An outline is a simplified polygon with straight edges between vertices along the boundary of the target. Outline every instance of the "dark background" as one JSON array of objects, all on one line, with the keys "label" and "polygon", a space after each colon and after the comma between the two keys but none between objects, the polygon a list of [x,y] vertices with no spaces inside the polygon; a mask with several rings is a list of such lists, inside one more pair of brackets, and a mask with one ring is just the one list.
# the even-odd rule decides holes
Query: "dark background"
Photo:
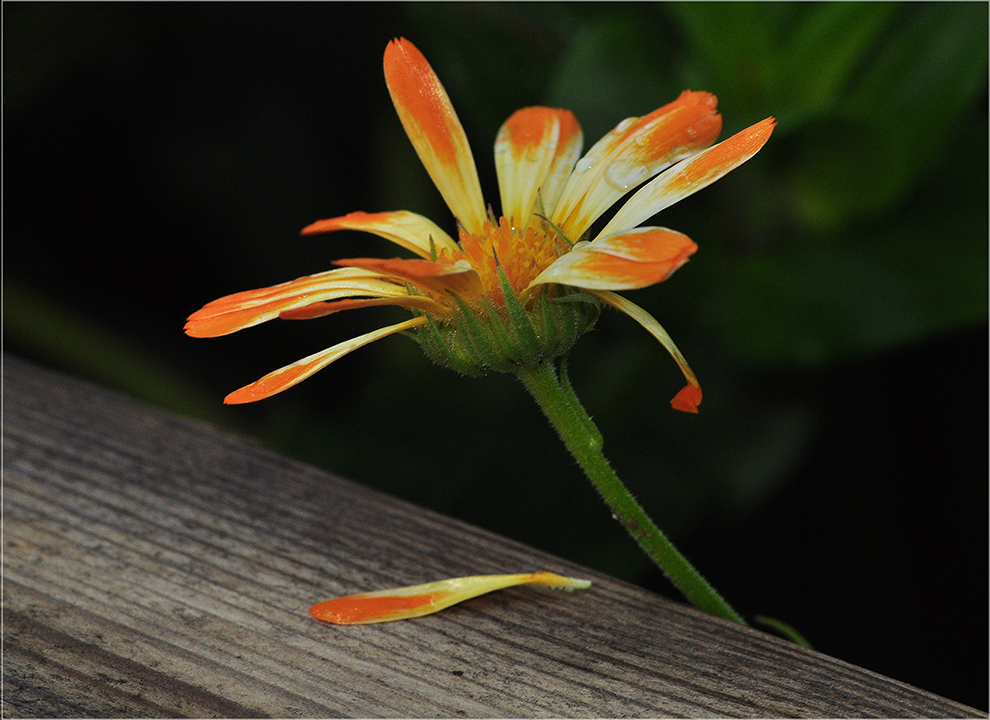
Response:
[{"label": "dark background", "polygon": [[780,125],[760,155],[715,185],[665,212],[657,222],[690,234],[701,250],[669,283],[628,294],[669,329],[702,381],[706,397],[698,417],[672,412],[667,401],[682,386],[678,369],[657,343],[625,316],[608,312],[570,355],[575,386],[606,437],[606,453],[649,512],[739,611],[788,621],[827,653],[986,710],[987,706],[987,357],[987,4],[832,4],[112,4],[4,3],[4,337],[6,349],[168,408],[254,436],[278,451],[676,597],[618,527],[513,377],[466,379],[430,365],[413,342],[394,337],[363,349],[289,392],[253,406],[221,407],[224,394],[305,355],[406,316],[401,310],[366,310],[303,323],[274,323],[214,341],[189,339],[180,331],[186,316],[214,297],[328,269],[334,257],[395,255],[395,248],[372,236],[348,233],[300,239],[304,224],[352,211],[415,210],[453,230],[449,214],[402,133],[384,84],[380,60],[388,39],[401,34],[418,45],[441,76],[469,134],[487,198],[498,205],[490,148],[500,123],[518,107],[543,103],[575,110],[589,146],[625,116],[645,114],[689,88],[718,94],[727,136],[771,114]]}]

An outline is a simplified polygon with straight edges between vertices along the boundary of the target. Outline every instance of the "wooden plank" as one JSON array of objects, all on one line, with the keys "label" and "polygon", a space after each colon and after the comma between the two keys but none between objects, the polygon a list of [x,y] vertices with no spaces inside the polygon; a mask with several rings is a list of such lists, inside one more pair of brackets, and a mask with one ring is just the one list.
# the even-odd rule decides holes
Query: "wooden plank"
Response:
[{"label": "wooden plank", "polygon": [[[635,587],[284,458],[246,441],[11,358],[4,359],[4,716],[273,716],[450,717],[809,716],[982,716],[968,707],[747,628],[735,626]],[[381,625],[334,627],[310,619],[308,605],[333,596],[466,574],[515,572],[545,569],[594,580],[593,589],[579,594],[519,587],[469,601],[429,618]]]}]

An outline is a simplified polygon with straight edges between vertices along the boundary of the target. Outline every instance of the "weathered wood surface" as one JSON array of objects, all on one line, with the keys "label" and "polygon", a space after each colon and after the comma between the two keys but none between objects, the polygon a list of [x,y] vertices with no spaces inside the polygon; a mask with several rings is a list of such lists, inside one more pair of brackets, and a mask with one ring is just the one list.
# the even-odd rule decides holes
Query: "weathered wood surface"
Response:
[{"label": "weathered wood surface", "polygon": [[[978,711],[762,633],[723,622],[645,591],[265,451],[253,444],[8,357],[4,365],[4,716],[268,716],[542,717],[705,716],[981,716]],[[482,597],[424,619],[379,625],[334,627],[310,619],[309,604],[332,596],[459,575],[547,569],[595,580],[592,590],[580,594],[521,587]]]}]

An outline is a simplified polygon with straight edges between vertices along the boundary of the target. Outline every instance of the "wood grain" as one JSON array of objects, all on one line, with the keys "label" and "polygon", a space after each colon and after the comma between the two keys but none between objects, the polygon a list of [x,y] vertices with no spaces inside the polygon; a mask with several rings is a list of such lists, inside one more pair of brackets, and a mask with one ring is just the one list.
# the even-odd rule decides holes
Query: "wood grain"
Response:
[{"label": "wood grain", "polygon": [[[834,717],[981,716],[978,711],[762,633],[725,622],[619,581],[268,452],[254,444],[9,357],[4,362],[4,716],[433,717],[829,716]],[[336,628],[310,619],[308,605],[333,596],[468,574],[517,572],[544,569],[594,580],[591,591],[571,593],[524,587],[491,594],[417,621]]]}]

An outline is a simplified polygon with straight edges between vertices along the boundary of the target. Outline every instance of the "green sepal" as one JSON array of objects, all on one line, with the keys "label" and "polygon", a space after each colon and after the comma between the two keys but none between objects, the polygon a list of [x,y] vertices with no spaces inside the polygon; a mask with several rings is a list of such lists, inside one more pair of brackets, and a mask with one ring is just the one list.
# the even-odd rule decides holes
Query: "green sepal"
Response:
[{"label": "green sepal", "polygon": [[502,290],[505,300],[508,316],[525,356],[534,357],[539,354],[540,344],[535,330],[526,311],[508,280],[503,268],[500,264],[497,269]]}]

